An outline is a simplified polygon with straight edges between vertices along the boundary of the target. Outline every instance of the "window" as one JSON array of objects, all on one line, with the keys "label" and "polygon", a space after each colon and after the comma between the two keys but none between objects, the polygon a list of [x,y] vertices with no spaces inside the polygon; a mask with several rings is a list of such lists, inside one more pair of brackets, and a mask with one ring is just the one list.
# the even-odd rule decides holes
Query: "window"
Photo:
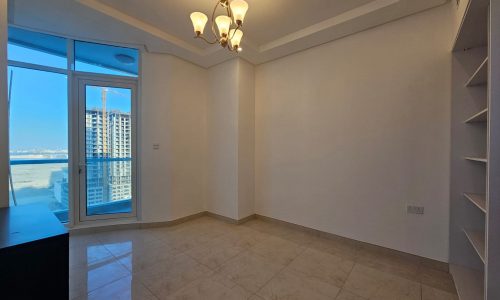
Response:
[{"label": "window", "polygon": [[8,33],[8,60],[41,65],[58,68],[65,69],[67,68],[67,40],[63,38],[53,36],[10,27]]},{"label": "window", "polygon": [[[39,203],[46,204],[62,222],[70,222],[75,215],[81,217],[74,222],[99,219],[135,216],[135,130],[134,125],[139,52],[135,49],[68,40],[64,38],[33,32],[17,28],[9,28],[8,47],[8,77],[10,148],[9,189],[11,206]],[[70,77],[79,82],[91,82],[99,85],[88,84],[84,99],[77,93],[79,86]],[[79,129],[79,135],[84,137],[83,141],[76,137],[69,142],[69,125]],[[75,70],[68,69],[68,57],[75,57]],[[68,100],[68,87],[76,92]],[[78,167],[71,168],[70,161],[78,162]],[[73,206],[76,211],[70,213]]]},{"label": "window", "polygon": [[75,70],[79,71],[123,76],[138,77],[138,61],[139,55],[138,50],[129,48],[120,47],[98,44],[79,41],[75,41]]},{"label": "window", "polygon": [[45,203],[63,223],[68,221],[68,137],[67,76],[62,74],[15,67],[8,67],[9,92],[10,128],[10,199],[11,205],[21,205],[37,203]]}]

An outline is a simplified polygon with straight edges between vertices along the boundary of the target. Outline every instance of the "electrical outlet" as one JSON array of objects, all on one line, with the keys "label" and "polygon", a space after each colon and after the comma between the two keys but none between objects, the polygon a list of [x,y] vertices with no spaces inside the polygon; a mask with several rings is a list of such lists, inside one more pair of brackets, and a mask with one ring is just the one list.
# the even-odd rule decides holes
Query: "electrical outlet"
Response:
[{"label": "electrical outlet", "polygon": [[160,144],[153,144],[153,149],[155,150],[159,150],[160,148]]},{"label": "electrical outlet", "polygon": [[422,206],[418,206],[408,205],[407,208],[407,213],[410,214],[414,214],[423,215],[424,213],[424,207]]}]

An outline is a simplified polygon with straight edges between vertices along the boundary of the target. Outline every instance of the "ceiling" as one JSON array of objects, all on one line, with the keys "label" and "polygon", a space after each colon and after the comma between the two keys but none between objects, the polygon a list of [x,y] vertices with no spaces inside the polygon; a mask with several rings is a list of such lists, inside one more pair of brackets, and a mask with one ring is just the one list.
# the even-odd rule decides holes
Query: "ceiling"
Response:
[{"label": "ceiling", "polygon": [[[75,38],[143,47],[150,52],[172,54],[207,68],[235,56],[216,45],[209,45],[193,38],[193,33],[189,15],[193,11],[200,11],[210,15],[216,0],[48,0],[41,1],[26,0],[10,0],[9,5],[9,22],[14,25]],[[443,4],[448,0],[275,0],[271,1],[253,0],[246,0],[249,4],[249,10],[245,19],[242,57],[256,65],[349,35]]]}]

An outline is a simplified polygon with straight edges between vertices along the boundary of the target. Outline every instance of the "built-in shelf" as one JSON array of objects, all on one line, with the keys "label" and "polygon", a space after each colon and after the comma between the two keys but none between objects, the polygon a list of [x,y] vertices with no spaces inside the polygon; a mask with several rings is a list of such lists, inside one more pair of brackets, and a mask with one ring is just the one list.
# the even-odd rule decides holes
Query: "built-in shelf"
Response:
[{"label": "built-in shelf", "polygon": [[485,158],[473,157],[465,157],[465,159],[470,161],[477,162],[486,163],[489,161]]},{"label": "built-in shelf", "polygon": [[485,262],[485,233],[482,231],[473,230],[467,229],[463,229],[463,230],[469,241],[483,262]]},{"label": "built-in shelf", "polygon": [[484,299],[484,272],[469,268],[453,264],[450,264],[449,268],[456,286],[458,295],[460,300],[479,300]]},{"label": "built-in shelf", "polygon": [[468,2],[468,6],[465,11],[465,14],[462,20],[454,42],[453,51],[459,51],[477,47],[486,46],[488,42],[487,29],[487,20],[489,0],[474,0]]},{"label": "built-in shelf", "polygon": [[470,87],[486,85],[487,81],[488,73],[488,58],[486,58],[477,69],[465,84],[466,87]]},{"label": "built-in shelf", "polygon": [[486,213],[486,200],[485,195],[479,194],[468,193],[464,193],[464,196],[471,202],[476,206],[482,211]]},{"label": "built-in shelf", "polygon": [[488,110],[487,108],[475,114],[466,120],[465,123],[471,123],[486,122],[487,120]]}]

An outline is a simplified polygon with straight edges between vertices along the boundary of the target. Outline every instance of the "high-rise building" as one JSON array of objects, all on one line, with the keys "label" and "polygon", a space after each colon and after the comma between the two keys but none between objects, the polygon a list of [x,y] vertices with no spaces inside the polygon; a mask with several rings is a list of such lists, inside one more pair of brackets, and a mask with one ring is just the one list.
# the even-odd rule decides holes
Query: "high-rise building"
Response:
[{"label": "high-rise building", "polygon": [[130,114],[119,111],[111,111],[107,112],[100,109],[94,108],[86,111],[86,127],[87,199],[89,206],[120,200],[127,200],[131,199],[132,192],[131,181],[131,157],[132,153],[131,132],[131,121]]}]

